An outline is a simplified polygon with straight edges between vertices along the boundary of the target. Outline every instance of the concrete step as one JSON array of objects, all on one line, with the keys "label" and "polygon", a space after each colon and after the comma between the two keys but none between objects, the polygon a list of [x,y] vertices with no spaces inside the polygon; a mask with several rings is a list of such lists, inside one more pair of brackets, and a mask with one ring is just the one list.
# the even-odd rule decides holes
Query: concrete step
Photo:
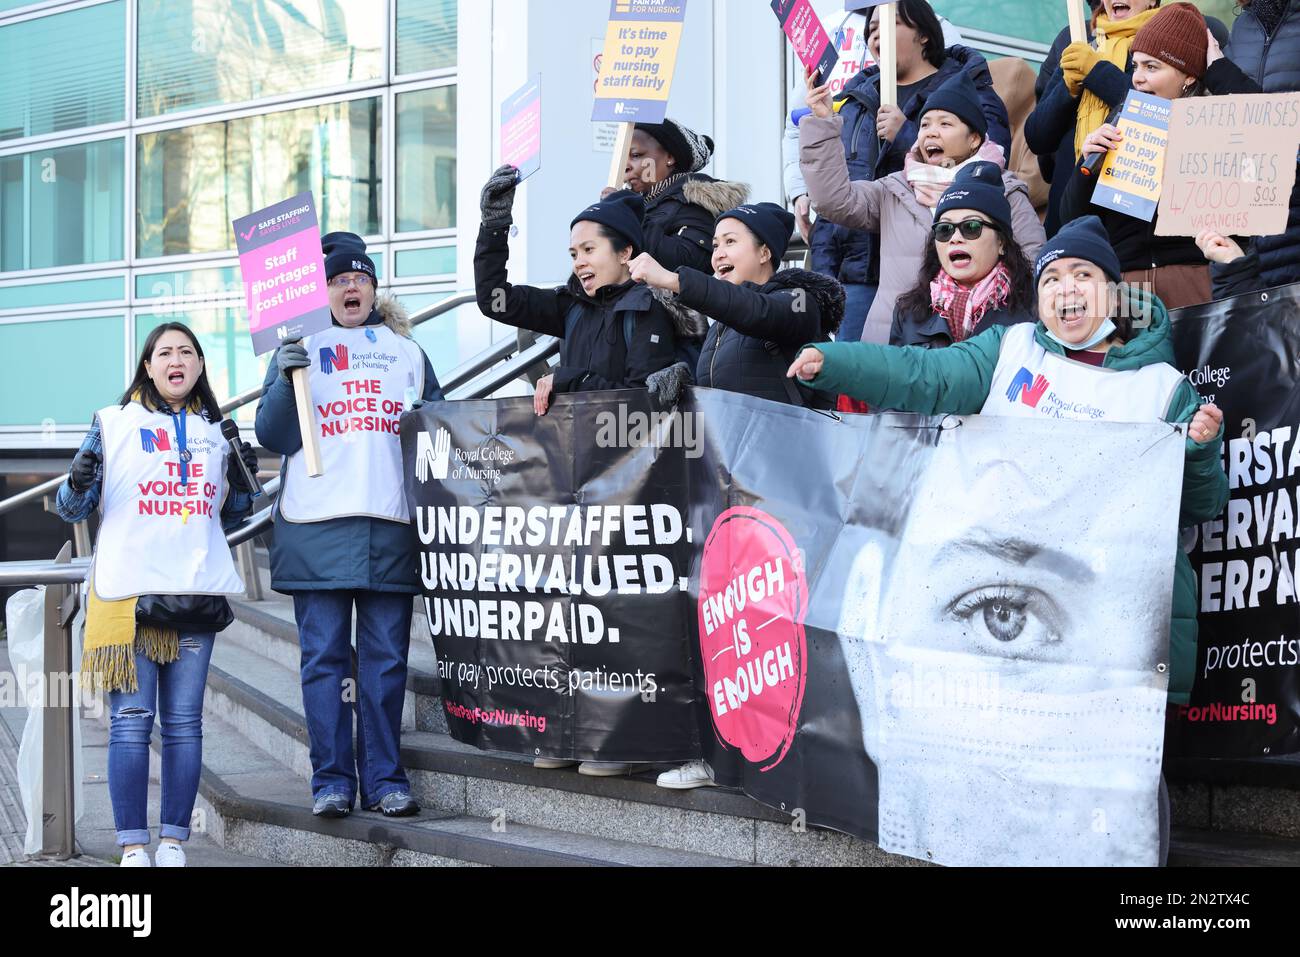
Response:
[{"label": "concrete step", "polygon": [[1169,865],[1189,867],[1300,867],[1300,841],[1283,838],[1190,828],[1174,828],[1171,834]]}]

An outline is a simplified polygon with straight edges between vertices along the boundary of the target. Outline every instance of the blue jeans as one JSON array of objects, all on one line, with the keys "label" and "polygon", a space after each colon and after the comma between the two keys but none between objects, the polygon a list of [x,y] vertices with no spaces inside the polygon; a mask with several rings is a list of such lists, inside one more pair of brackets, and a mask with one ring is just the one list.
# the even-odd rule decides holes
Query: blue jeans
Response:
[{"label": "blue jeans", "polygon": [[873,304],[879,287],[875,285],[845,283],[844,287],[846,300],[844,317],[838,332],[834,335],[837,342],[856,342],[861,340],[866,318]]},{"label": "blue jeans", "polygon": [[150,843],[147,810],[150,735],[157,715],[162,737],[160,837],[184,841],[190,837],[190,823],[200,778],[202,755],[202,710],[207,674],[215,637],[214,633],[180,634],[179,659],[161,666],[138,652],[134,655],[139,689],[133,693],[115,691],[108,694],[111,721],[108,754],[108,782],[119,846]]},{"label": "blue jeans", "polygon": [[[359,779],[362,806],[373,805],[390,792],[409,790],[409,782],[400,762],[400,728],[406,686],[412,595],[358,590],[295,591],[293,598],[301,648],[301,681],[313,772],[311,784],[314,799],[333,792],[351,801],[357,796]],[[351,655],[351,628],[354,603],[357,623],[357,671],[354,685]],[[358,720],[357,746],[354,765],[352,725],[354,709]]]}]

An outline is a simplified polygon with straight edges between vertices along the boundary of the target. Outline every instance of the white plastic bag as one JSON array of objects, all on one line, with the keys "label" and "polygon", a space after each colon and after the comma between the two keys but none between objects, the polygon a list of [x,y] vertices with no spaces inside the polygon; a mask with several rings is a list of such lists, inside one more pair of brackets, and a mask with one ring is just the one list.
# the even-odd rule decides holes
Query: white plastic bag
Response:
[{"label": "white plastic bag", "polygon": [[[45,587],[21,590],[11,596],[6,605],[6,621],[9,655],[19,692],[28,711],[20,744],[17,766],[20,793],[27,819],[25,851],[29,856],[38,854],[42,848],[43,795],[42,791],[43,755],[43,709],[47,690],[69,701],[74,709],[73,734],[73,772],[75,818],[79,821],[84,811],[81,742],[79,683],[74,683],[69,676],[56,676],[55,682],[47,682],[44,670],[44,609]],[[79,672],[81,655],[79,635],[83,615],[80,611],[73,623],[73,677]]]}]

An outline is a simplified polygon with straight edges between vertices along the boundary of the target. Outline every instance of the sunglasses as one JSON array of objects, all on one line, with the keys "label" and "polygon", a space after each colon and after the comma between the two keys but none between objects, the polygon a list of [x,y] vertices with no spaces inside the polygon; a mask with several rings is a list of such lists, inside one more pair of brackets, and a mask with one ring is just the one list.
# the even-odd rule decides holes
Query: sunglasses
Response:
[{"label": "sunglasses", "polygon": [[935,241],[942,244],[950,242],[959,228],[963,239],[970,241],[978,240],[986,227],[996,231],[996,227],[991,223],[979,219],[971,218],[960,223],[942,222],[935,223],[932,227],[932,231]]}]

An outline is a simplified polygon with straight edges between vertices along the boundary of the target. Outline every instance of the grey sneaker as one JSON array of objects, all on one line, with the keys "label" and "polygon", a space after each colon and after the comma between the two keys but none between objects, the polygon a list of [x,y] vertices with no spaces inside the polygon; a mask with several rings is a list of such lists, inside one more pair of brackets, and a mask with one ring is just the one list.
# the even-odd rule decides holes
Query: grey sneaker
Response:
[{"label": "grey sneaker", "polygon": [[420,807],[407,791],[395,791],[387,794],[377,802],[364,807],[368,811],[380,811],[384,816],[397,817],[414,815],[419,813]]},{"label": "grey sneaker", "polygon": [[335,792],[326,792],[315,799],[312,814],[327,818],[343,818],[351,812],[351,802],[345,795]]}]

